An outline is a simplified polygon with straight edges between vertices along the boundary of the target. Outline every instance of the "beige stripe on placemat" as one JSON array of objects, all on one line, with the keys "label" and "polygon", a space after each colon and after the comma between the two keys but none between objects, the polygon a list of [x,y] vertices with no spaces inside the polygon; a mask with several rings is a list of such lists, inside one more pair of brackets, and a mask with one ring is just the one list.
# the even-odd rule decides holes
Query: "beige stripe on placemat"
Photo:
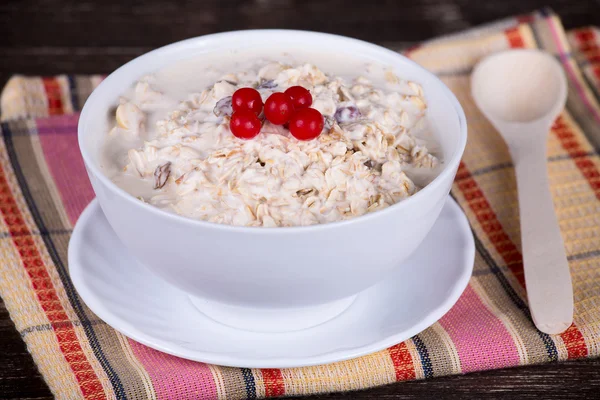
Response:
[{"label": "beige stripe on placemat", "polygon": [[[122,375],[127,373],[135,374],[139,377],[139,381],[142,383],[142,387],[135,388],[135,382],[133,383],[133,387],[128,388],[127,392],[132,399],[141,398],[151,400],[157,400],[156,393],[153,387],[151,379],[143,366],[135,356],[132,351],[128,338],[118,332],[114,332],[118,341],[125,357],[131,368],[129,371],[121,371],[120,373],[121,377],[126,377],[130,375]],[[126,384],[132,384],[126,381]]]},{"label": "beige stripe on placemat", "polygon": [[283,369],[282,373],[286,386],[286,395],[299,395],[309,393],[322,393],[336,391],[356,390],[363,388],[388,384],[396,381],[394,368],[387,350],[382,351],[351,360],[306,368]]},{"label": "beige stripe on placemat", "polygon": [[[64,266],[68,267],[68,247],[70,236],[69,231],[71,226],[59,196],[50,175],[41,150],[38,136],[18,133],[34,130],[33,121],[29,120],[11,121],[11,127],[16,134],[12,136],[14,149],[23,173],[27,180],[31,195],[51,239],[58,257]],[[110,361],[110,366],[115,372],[118,379],[127,381],[121,383],[126,394],[130,397],[134,394],[144,390],[147,385],[135,371],[135,366],[130,363],[124,355],[115,330],[98,319],[88,308],[83,301],[79,300],[85,318],[90,322],[98,321],[90,326],[100,345],[99,349]],[[113,391],[112,384],[105,382],[104,378],[108,376],[93,351],[84,328],[73,308],[62,285],[53,262],[44,243],[39,236],[36,241],[40,249],[44,249],[45,261],[52,273],[56,286],[61,288],[61,301],[68,312],[68,318],[76,324],[75,330],[88,357],[96,373],[102,377],[102,383],[107,385],[106,392],[109,396]],[[30,219],[30,226],[35,227],[34,221]]]},{"label": "beige stripe on placemat", "polygon": [[[17,330],[21,332],[31,326],[45,326],[51,324],[38,301],[23,267],[20,255],[14,246],[12,237],[8,233],[8,228],[0,217],[0,230],[3,234],[0,240],[0,252],[3,262],[2,278],[0,282],[0,294],[9,312]],[[36,351],[31,351],[32,357],[54,395],[60,398],[68,398],[72,399],[81,398],[81,393],[79,385],[56,340],[53,332],[45,330],[35,330],[24,338],[28,347]],[[10,163],[7,157],[4,141],[0,139],[0,167],[4,170],[6,178],[11,188],[18,188],[18,184],[15,180]],[[14,195],[18,208],[24,211],[27,207],[21,195]]]}]

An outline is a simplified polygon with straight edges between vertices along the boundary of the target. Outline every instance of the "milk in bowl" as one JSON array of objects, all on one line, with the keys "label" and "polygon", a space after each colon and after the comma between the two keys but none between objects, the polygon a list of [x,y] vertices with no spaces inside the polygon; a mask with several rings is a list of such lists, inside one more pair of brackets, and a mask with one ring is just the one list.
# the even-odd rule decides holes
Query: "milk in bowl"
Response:
[{"label": "milk in bowl", "polygon": [[[384,209],[412,196],[433,179],[440,169],[443,158],[431,128],[427,123],[427,103],[423,89],[419,83],[406,79],[386,65],[350,58],[336,63],[324,54],[270,50],[262,53],[241,51],[193,58],[179,62],[141,77],[115,101],[114,114],[110,115],[103,150],[102,168],[110,179],[141,202],[187,217],[215,223],[251,227],[285,227],[314,225],[346,220]],[[271,123],[261,112],[260,134],[248,140],[236,137],[230,129],[232,114],[232,95],[241,88],[254,88],[264,103],[273,94],[298,86],[307,89],[312,100],[311,107],[320,112],[324,122],[319,136],[311,140],[299,140],[290,134],[289,126]]]}]

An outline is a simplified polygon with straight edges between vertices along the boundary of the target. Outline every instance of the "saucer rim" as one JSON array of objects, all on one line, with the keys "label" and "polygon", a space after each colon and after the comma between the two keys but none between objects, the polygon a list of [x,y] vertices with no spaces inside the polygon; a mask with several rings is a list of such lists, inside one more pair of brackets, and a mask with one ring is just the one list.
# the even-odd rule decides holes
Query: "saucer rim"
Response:
[{"label": "saucer rim", "polygon": [[[183,347],[174,342],[155,338],[132,325],[125,320],[114,315],[88,288],[83,279],[84,274],[80,265],[72,260],[81,259],[77,254],[83,236],[81,232],[89,219],[97,212],[103,212],[97,199],[93,199],[80,216],[73,230],[68,248],[69,274],[78,294],[92,312],[112,328],[129,338],[158,351],[189,360],[229,367],[256,368],[289,368],[304,367],[327,364],[348,360],[377,352],[402,342],[425,330],[444,316],[456,303],[466,288],[472,275],[475,255],[475,244],[471,228],[465,215],[458,203],[449,195],[444,206],[453,208],[454,219],[460,233],[468,241],[462,250],[466,261],[459,276],[440,304],[411,327],[366,345],[350,348],[339,349],[302,358],[294,357],[269,357],[253,358],[234,356],[217,352],[194,350]],[[335,318],[322,324],[332,323]],[[247,332],[239,329],[230,328],[242,332]],[[287,332],[280,332],[281,336]]]}]

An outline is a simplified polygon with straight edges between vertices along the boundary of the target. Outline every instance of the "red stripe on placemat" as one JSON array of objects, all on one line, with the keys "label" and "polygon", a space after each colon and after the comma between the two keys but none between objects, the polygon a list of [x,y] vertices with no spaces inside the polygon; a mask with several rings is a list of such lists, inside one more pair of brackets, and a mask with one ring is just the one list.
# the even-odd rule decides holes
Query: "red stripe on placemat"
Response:
[{"label": "red stripe on placemat", "polygon": [[595,66],[593,69],[594,74],[597,79],[600,80],[600,66]]},{"label": "red stripe on placemat", "polygon": [[273,397],[282,396],[285,394],[285,385],[283,379],[282,373],[280,369],[261,369],[261,371],[265,388],[265,396],[269,397]]},{"label": "red stripe on placemat", "polygon": [[481,189],[464,164],[461,162],[458,170],[456,182],[459,189],[462,193],[468,205],[475,215],[483,230],[496,250],[505,262],[509,269],[521,285],[525,286],[522,258],[521,254],[504,230],[492,208]]},{"label": "red stripe on placemat", "polygon": [[423,46],[419,44],[406,48],[403,53],[406,57],[410,58],[413,52],[422,47]]},{"label": "red stripe on placemat", "polygon": [[396,379],[398,381],[402,381],[415,379],[416,375],[412,357],[408,349],[406,344],[403,342],[389,348],[388,351],[391,359],[393,363]]},{"label": "red stripe on placemat", "polygon": [[519,29],[518,27],[514,27],[506,30],[504,32],[507,39],[511,48],[521,48],[525,46],[524,42]]},{"label": "red stripe on placemat", "polygon": [[80,390],[86,399],[105,399],[106,397],[100,382],[84,354],[69,318],[61,304],[55,288],[47,271],[38,249],[18,207],[7,181],[3,168],[0,166],[0,211],[7,226],[14,245],[19,253],[23,267],[29,278],[32,287],[37,297],[39,304],[44,311],[53,328],[54,333],[61,352],[71,368],[79,384]]},{"label": "red stripe on placemat", "polygon": [[588,355],[588,351],[586,343],[584,338],[582,334],[575,324],[572,324],[567,330],[560,335],[567,349],[568,359],[574,359],[586,357]]},{"label": "red stripe on placemat", "polygon": [[580,44],[579,46],[579,50],[584,54],[588,52],[598,51],[599,47],[596,43],[592,42],[590,43]]},{"label": "red stripe on placemat", "polygon": [[42,77],[43,86],[45,90],[48,103],[48,115],[60,115],[64,114],[64,109],[62,99],[62,92],[58,80],[54,77]]},{"label": "red stripe on placemat", "polygon": [[[563,148],[567,151],[578,168],[594,192],[597,199],[600,200],[600,172],[594,163],[587,156],[573,131],[564,120],[563,117],[558,117],[552,127],[552,132],[557,137]],[[567,348],[569,359],[584,357],[588,355],[588,350],[583,335],[574,324],[566,331],[560,335]]]},{"label": "red stripe on placemat", "polygon": [[[524,273],[521,253],[512,242],[502,227],[485,196],[477,183],[471,175],[463,162],[460,163],[456,182],[459,189],[487,235],[492,244],[496,249],[520,284],[525,287]],[[588,355],[587,347],[583,336],[574,323],[573,323],[569,329],[560,335],[567,349],[568,359],[583,357]],[[570,136],[562,132],[564,140],[571,140]],[[571,151],[576,152],[581,152],[571,146]],[[573,160],[577,163],[581,160]],[[599,196],[597,190],[595,195]]]},{"label": "red stripe on placemat", "polygon": [[[590,29],[583,29],[576,31],[574,35],[577,41],[576,45],[587,61],[594,63],[600,61],[600,54],[599,52],[600,48],[596,40],[594,30]],[[600,76],[599,71],[596,67],[594,70],[595,75],[598,77]]]},{"label": "red stripe on placemat", "polygon": [[525,24],[533,22],[535,18],[534,17],[534,16],[530,14],[525,14],[527,15],[521,15],[516,17],[517,22],[521,24]]},{"label": "red stripe on placemat", "polygon": [[585,55],[588,62],[593,63],[600,63],[600,53],[596,54],[588,54],[591,52],[587,52],[589,53]]},{"label": "red stripe on placemat", "polygon": [[584,28],[586,29],[580,29],[576,31],[575,32],[575,36],[578,42],[582,44],[588,43],[595,40],[595,33],[592,29],[588,28]]},{"label": "red stripe on placemat", "polygon": [[558,139],[562,147],[567,151],[571,158],[593,190],[598,200],[600,200],[600,172],[596,165],[591,161],[579,142],[575,134],[562,117],[558,117],[552,127],[552,132]]}]

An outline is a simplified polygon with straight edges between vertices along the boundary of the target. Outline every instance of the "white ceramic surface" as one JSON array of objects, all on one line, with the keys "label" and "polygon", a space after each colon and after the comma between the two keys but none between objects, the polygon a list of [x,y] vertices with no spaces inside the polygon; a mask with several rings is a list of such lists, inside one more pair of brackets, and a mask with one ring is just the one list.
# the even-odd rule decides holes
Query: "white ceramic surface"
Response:
[{"label": "white ceramic surface", "polygon": [[474,70],[472,77],[472,91],[475,102],[506,141],[514,163],[518,187],[521,232],[526,286],[529,306],[535,326],[544,333],[553,334],[563,333],[573,322],[573,292],[569,266],[563,241],[554,208],[547,171],[547,139],[550,128],[564,107],[567,96],[567,85],[562,66],[552,55],[539,50],[512,50],[492,55],[480,62]]},{"label": "white ceramic surface", "polygon": [[[220,312],[238,309],[238,315],[262,315],[276,310],[281,316],[289,311],[320,306],[320,311],[311,314],[319,318],[306,322],[307,326],[324,321],[326,305],[348,303],[353,296],[380,281],[412,254],[432,227],[445,202],[466,143],[467,128],[463,110],[451,91],[435,76],[413,62],[397,53],[369,43],[332,35],[295,31],[242,31],[206,36],[184,41],[155,50],[128,63],[108,76],[91,95],[83,108],[79,123],[79,145],[97,198],[110,224],[129,252],[148,268],[167,281],[196,298],[198,303],[222,304]],[[441,143],[445,167],[435,180],[414,196],[384,210],[346,221],[309,227],[267,228],[234,227],[193,220],[165,212],[139,201],[120,189],[104,176],[99,166],[99,152],[106,133],[103,127],[110,110],[121,93],[138,78],[177,60],[217,51],[270,46],[311,49],[329,53],[341,60],[347,54],[390,66],[399,76],[421,83],[428,103],[428,118]],[[243,324],[243,320],[237,320],[233,324]]]},{"label": "white ceramic surface", "polygon": [[400,342],[422,331],[443,316],[457,300],[465,288],[471,275],[474,257],[474,241],[467,220],[455,202],[448,197],[439,218],[415,254],[387,276],[385,280],[360,294],[347,310],[335,318],[316,327],[290,333],[258,333],[233,329],[213,321],[196,310],[186,295],[137,264],[111,229],[97,202],[92,202],[81,216],[73,233],[69,249],[69,265],[71,278],[78,292],[87,305],[102,319],[117,330],[137,341],[164,352],[193,360],[229,366],[267,368],[294,367],[327,363],[352,358],[380,350]]}]

